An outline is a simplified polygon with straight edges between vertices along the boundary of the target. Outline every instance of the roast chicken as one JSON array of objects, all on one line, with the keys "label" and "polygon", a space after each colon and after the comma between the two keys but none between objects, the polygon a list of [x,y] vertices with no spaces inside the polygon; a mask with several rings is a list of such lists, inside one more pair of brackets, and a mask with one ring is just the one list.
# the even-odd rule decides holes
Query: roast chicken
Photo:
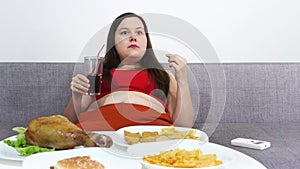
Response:
[{"label": "roast chicken", "polygon": [[94,147],[110,147],[112,144],[112,139],[108,136],[101,134],[95,133],[91,133],[87,134],[84,130],[81,129],[71,122],[65,117],[61,115],[51,115],[53,116],[41,117],[34,119],[29,123],[25,132],[25,136],[27,143],[34,145],[39,145],[37,146],[43,147],[59,149],[69,149],[73,148],[77,146]]}]

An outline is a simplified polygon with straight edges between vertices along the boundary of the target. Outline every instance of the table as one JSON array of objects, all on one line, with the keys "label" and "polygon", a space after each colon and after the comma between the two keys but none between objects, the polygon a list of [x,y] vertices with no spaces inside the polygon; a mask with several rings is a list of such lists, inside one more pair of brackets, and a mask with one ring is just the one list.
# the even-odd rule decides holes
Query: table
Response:
[{"label": "table", "polygon": [[[224,146],[217,144],[209,142],[205,144],[208,144],[221,148],[229,152],[233,153],[236,157],[236,159],[230,164],[223,167],[221,168],[224,169],[265,169],[267,168],[251,157],[242,153]],[[22,162],[18,161],[15,161],[0,159],[0,168],[3,169],[22,169]],[[100,132],[100,133],[112,136],[116,133],[114,132]],[[116,147],[117,146],[112,146],[110,149],[113,151],[122,151]]]}]

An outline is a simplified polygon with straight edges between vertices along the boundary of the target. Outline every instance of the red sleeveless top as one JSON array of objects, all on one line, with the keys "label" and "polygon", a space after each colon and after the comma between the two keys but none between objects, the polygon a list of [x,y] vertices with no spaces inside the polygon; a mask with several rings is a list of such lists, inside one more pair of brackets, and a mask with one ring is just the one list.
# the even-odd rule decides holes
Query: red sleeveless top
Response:
[{"label": "red sleeveless top", "polygon": [[163,104],[165,108],[166,106],[166,102],[159,98],[154,95],[154,92],[156,89],[155,81],[151,75],[149,75],[147,70],[126,70],[114,69],[110,72],[112,77],[111,84],[110,83],[106,81],[102,81],[101,88],[101,94],[97,96],[96,97],[97,100],[101,98],[110,93],[118,91],[133,91],[140,92],[144,93],[153,97]]},{"label": "red sleeveless top", "polygon": [[[115,104],[110,104],[102,106],[97,109],[87,112],[80,113],[79,118],[78,116],[79,121],[78,126],[83,129],[89,131],[100,131],[117,130],[123,127],[137,125],[161,125],[166,126],[173,125],[172,119],[168,111],[165,107],[165,113],[158,112],[148,107],[142,105],[122,103],[117,103]],[[111,70],[112,80],[110,85],[108,81],[103,81],[101,87],[101,95],[95,97],[98,99],[110,93],[117,91],[135,91],[144,93],[154,97],[159,101],[160,101],[166,108],[166,103],[157,97],[154,96],[154,92],[156,88],[155,81],[152,76],[148,74],[147,70]]]}]

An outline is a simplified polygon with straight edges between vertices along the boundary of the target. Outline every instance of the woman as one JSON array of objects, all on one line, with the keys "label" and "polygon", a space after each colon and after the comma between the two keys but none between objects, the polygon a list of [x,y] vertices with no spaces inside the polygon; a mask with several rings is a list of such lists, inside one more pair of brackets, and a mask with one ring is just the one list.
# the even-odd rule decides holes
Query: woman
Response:
[{"label": "woman", "polygon": [[97,98],[86,95],[89,87],[89,80],[83,75],[79,74],[72,78],[71,87],[73,96],[63,114],[70,120],[86,130],[116,130],[122,127],[133,125],[170,125],[192,127],[194,119],[194,113],[188,84],[186,59],[176,54],[167,54],[169,66],[175,68],[175,78],[171,72],[164,70],[156,58],[150,40],[147,27],[143,18],[133,13],[124,13],[115,19],[110,28],[107,40],[107,46],[103,66],[103,75],[101,89],[101,95]]}]

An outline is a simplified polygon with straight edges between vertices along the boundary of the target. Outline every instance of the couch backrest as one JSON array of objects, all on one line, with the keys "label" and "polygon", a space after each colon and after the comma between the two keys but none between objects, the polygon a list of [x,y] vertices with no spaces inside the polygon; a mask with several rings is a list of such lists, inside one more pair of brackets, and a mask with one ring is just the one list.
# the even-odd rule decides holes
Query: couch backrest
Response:
[{"label": "couch backrest", "polygon": [[[221,122],[245,123],[260,122],[300,122],[300,64],[296,63],[284,63],[280,64],[264,63],[205,64],[197,63],[189,64],[189,73],[190,85],[194,106],[198,113],[196,123],[201,123],[205,122],[209,110],[223,110],[222,115]],[[0,83],[0,122],[3,121],[13,122],[19,125],[26,125],[32,118],[54,114],[62,114],[71,96],[71,92],[69,88],[70,82],[73,75],[77,70],[74,63],[0,63],[1,80]],[[221,69],[224,76],[219,75]],[[225,77],[225,79],[215,79],[219,77]],[[211,111],[210,113],[219,113]],[[222,97],[227,100],[224,101]]]}]

